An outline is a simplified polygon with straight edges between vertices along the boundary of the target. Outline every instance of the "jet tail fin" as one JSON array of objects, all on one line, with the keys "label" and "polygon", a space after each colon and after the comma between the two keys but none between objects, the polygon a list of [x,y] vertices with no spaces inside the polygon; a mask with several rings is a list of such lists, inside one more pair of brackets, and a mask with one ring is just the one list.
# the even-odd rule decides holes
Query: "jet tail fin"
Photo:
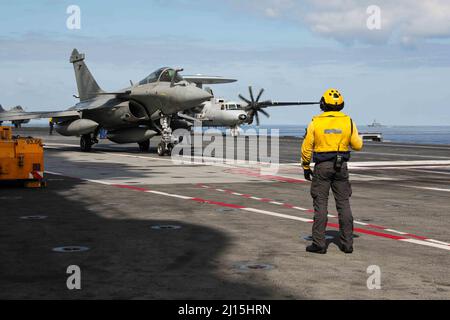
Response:
[{"label": "jet tail fin", "polygon": [[19,106],[16,106],[10,109],[9,111],[14,112],[23,112],[25,111],[22,106],[18,105]]},{"label": "jet tail fin", "polygon": [[70,61],[74,65],[75,76],[77,84],[80,101],[88,100],[93,98],[103,91],[99,86],[89,70],[86,64],[84,63],[85,55],[81,53],[79,53],[77,49],[74,49],[71,54]]}]

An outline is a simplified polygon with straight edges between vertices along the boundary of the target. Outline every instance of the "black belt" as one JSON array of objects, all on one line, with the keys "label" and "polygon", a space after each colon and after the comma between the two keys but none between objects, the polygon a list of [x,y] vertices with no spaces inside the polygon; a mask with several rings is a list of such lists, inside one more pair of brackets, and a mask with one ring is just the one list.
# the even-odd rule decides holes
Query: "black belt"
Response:
[{"label": "black belt", "polygon": [[[331,161],[335,161],[338,154],[338,152],[314,152],[313,155],[313,162],[317,164],[322,162]],[[347,152],[339,152],[339,156],[340,154],[342,156],[342,160],[346,162],[350,160],[350,151],[345,151]]]}]

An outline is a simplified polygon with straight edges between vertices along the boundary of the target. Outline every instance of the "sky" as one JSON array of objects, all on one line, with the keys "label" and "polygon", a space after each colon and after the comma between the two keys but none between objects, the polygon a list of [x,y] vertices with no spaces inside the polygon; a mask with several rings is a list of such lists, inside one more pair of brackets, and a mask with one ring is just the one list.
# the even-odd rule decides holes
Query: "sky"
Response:
[{"label": "sky", "polygon": [[[215,94],[235,101],[239,92],[248,95],[248,86],[252,85],[255,89],[265,88],[264,98],[280,101],[318,101],[325,90],[330,87],[338,88],[343,93],[346,103],[345,111],[359,124],[364,125],[376,120],[387,125],[450,125],[450,108],[446,105],[450,99],[450,1],[446,0],[297,0],[174,0],[108,1],[54,0],[12,1],[0,0],[0,103],[5,109],[20,104],[28,111],[65,109],[77,102],[71,95],[77,94],[75,79],[69,57],[73,47],[86,54],[86,62],[97,81],[104,90],[113,91],[140,80],[161,66],[183,67],[185,74],[205,74],[236,78],[237,83],[213,86]],[[270,110],[271,118],[263,120],[265,124],[305,125],[319,112],[318,106],[308,107],[279,107]],[[66,10],[73,4],[80,8],[80,29],[67,28],[67,20],[72,21],[71,13]]]}]

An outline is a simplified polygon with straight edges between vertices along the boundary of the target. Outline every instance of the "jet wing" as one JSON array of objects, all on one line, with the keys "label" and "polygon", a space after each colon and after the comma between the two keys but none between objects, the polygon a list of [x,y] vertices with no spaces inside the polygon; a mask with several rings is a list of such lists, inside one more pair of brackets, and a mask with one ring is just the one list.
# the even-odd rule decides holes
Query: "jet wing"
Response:
[{"label": "jet wing", "polygon": [[122,89],[115,92],[103,92],[91,93],[89,94],[94,95],[98,97],[103,96],[113,96],[116,98],[124,99],[122,98],[128,98],[132,91],[131,92],[131,87],[127,87],[127,88]]},{"label": "jet wing", "polygon": [[26,120],[46,118],[80,118],[80,112],[75,110],[69,110],[65,111],[55,111],[33,112],[0,112],[0,121],[7,121]]},{"label": "jet wing", "polygon": [[238,81],[235,79],[225,78],[217,76],[210,76],[198,74],[199,75],[191,75],[183,76],[183,79],[189,82],[194,83],[199,87],[201,88],[204,84],[219,84],[232,83]]}]

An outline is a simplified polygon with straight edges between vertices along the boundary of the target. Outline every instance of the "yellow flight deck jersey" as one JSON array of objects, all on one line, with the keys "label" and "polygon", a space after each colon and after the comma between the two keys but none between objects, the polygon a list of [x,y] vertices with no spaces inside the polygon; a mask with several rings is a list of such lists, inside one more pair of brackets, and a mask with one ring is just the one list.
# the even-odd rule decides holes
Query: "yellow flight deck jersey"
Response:
[{"label": "yellow flight deck jersey", "polygon": [[318,163],[335,159],[337,153],[342,154],[347,162],[350,158],[350,152],[349,147],[356,151],[362,150],[363,142],[359,136],[357,128],[349,116],[339,111],[329,111],[314,117],[307,129],[306,135],[302,145],[302,165],[305,170],[310,168],[311,159],[313,156],[313,162]]}]

